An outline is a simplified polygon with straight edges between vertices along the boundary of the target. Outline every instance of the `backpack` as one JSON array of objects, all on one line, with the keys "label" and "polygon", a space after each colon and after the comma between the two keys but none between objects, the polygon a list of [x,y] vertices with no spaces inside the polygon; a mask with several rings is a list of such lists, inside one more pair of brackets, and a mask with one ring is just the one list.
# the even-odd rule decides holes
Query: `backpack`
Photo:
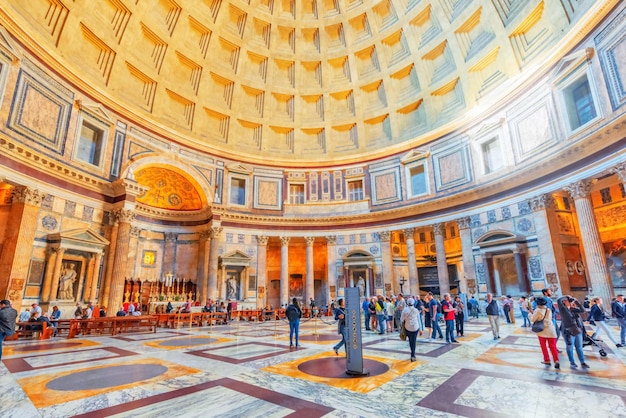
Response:
[{"label": "backpack", "polygon": [[439,314],[443,314],[443,310],[442,305],[440,302],[441,301],[436,300],[437,304],[437,313]]},{"label": "backpack", "polygon": [[285,313],[289,321],[294,321],[300,317],[298,310],[295,306],[291,305],[289,305]]}]

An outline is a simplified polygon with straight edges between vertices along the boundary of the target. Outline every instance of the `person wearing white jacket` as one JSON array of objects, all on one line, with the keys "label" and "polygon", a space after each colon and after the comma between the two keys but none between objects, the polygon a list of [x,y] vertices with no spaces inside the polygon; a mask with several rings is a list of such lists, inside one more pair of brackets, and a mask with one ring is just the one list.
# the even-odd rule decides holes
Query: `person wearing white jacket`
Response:
[{"label": "person wearing white jacket", "polygon": [[548,348],[552,355],[554,362],[554,367],[559,370],[560,366],[558,352],[556,345],[557,336],[556,331],[552,325],[552,310],[548,308],[547,297],[540,297],[536,299],[537,304],[537,308],[534,312],[531,318],[531,323],[535,323],[537,321],[543,321],[543,330],[537,333],[543,357],[543,364],[547,365],[551,365]]},{"label": "person wearing white jacket", "polygon": [[410,298],[406,301],[407,305],[402,312],[401,318],[401,322],[405,327],[407,336],[409,343],[411,354],[411,360],[412,362],[416,361],[415,353],[416,347],[416,340],[418,333],[421,329],[420,326],[419,315],[419,311],[415,307],[415,300],[412,298]]}]

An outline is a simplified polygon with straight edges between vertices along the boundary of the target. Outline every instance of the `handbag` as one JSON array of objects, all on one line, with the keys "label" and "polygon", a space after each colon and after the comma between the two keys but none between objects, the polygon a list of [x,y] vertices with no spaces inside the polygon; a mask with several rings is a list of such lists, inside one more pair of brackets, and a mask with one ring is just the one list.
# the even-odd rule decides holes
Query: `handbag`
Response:
[{"label": "handbag", "polygon": [[576,336],[582,333],[581,329],[576,325],[574,324],[567,328],[568,333],[572,336]]},{"label": "handbag", "polygon": [[402,326],[401,327],[399,336],[402,341],[406,341],[407,337],[406,330],[404,322],[402,322]]},{"label": "handbag", "polygon": [[544,329],[544,320],[547,314],[547,308],[543,318],[540,320],[535,321],[532,325],[531,330],[536,333],[542,332]]}]

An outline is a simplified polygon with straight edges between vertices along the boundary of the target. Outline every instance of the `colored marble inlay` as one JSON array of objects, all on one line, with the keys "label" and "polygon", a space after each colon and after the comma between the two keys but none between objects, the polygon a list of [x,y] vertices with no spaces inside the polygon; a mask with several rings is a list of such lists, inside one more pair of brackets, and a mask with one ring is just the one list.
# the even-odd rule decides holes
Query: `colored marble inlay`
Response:
[{"label": "colored marble inlay", "polygon": [[203,337],[187,337],[183,338],[178,338],[166,340],[155,341],[145,342],[144,345],[156,348],[173,349],[177,349],[196,346],[201,345],[206,345],[216,343],[230,342],[232,339],[221,338]]}]

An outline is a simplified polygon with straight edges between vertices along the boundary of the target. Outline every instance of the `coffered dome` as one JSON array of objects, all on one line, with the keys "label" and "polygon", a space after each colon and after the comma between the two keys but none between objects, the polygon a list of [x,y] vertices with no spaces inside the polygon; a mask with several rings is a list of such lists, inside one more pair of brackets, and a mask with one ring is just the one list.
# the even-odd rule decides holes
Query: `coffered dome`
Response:
[{"label": "coffered dome", "polygon": [[571,28],[595,17],[587,11],[594,2],[547,2],[543,0],[496,1],[440,0],[299,0],[158,0],[73,2],[56,0],[9,1],[2,8],[12,33],[21,34],[23,43],[94,100],[153,131],[198,150],[266,163],[301,164],[323,161],[346,162],[404,150],[442,135],[470,118],[469,110],[479,111],[523,84],[523,77],[576,43],[579,33]]}]

